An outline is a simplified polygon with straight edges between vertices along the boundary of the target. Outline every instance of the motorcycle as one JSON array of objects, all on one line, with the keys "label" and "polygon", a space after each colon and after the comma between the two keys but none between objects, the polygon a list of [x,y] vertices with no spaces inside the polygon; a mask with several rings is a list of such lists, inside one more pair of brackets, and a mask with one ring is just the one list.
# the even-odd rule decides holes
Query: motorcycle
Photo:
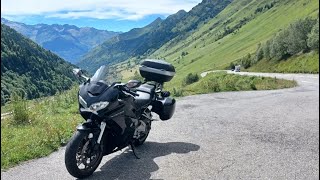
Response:
[{"label": "motorcycle", "polygon": [[157,60],[147,59],[141,63],[139,68],[140,74],[144,78],[144,82],[136,80],[131,80],[127,83],[115,82],[109,85],[106,81],[108,69],[106,66],[101,66],[90,79],[83,74],[82,69],[73,69],[73,73],[79,77],[83,77],[86,81],[80,85],[78,95],[79,107],[79,111],[85,122],[78,126],[76,132],[66,146],[65,155],[65,164],[66,168],[71,175],[77,178],[84,178],[92,175],[99,165],[103,156],[116,152],[126,147],[130,146],[134,155],[139,158],[135,152],[135,147],[143,144],[146,140],[150,132],[153,119],[152,112],[158,114],[161,120],[168,120],[173,116],[176,103],[175,99],[170,97],[170,92],[163,91],[163,83],[171,80],[175,73],[174,67],[170,64],[162,60]]}]

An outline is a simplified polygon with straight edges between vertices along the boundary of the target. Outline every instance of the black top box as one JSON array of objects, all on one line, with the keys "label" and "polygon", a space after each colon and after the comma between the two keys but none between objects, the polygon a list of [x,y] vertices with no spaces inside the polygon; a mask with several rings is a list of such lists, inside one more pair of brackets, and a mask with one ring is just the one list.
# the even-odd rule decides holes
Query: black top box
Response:
[{"label": "black top box", "polygon": [[141,63],[141,64],[139,68],[140,73],[142,77],[143,77],[148,81],[154,81],[160,83],[167,82],[171,80],[173,78],[175,74],[175,70],[174,66],[167,62],[163,60],[147,59]]}]

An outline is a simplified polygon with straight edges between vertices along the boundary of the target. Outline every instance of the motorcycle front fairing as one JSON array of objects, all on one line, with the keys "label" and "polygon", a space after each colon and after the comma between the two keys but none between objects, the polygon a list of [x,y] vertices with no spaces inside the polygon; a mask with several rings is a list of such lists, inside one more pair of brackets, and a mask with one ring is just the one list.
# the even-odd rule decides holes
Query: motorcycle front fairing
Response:
[{"label": "motorcycle front fairing", "polygon": [[[113,86],[108,86],[105,82],[99,81],[92,81],[84,84],[80,87],[79,94],[79,105],[80,113],[84,119],[90,119],[93,114],[93,112],[89,110],[92,109],[91,106],[97,103],[102,102],[108,103],[108,106],[114,106],[111,104],[117,102],[117,101],[119,94],[119,90]],[[107,109],[101,109],[101,110],[94,114],[94,115],[99,116],[101,117],[105,115],[105,112],[107,112]]]},{"label": "motorcycle front fairing", "polygon": [[[125,147],[132,138],[134,131],[135,126],[133,125],[135,121],[138,121],[136,116],[137,112],[134,103],[134,97],[125,97],[122,101],[122,96],[119,89],[112,85],[108,86],[105,82],[100,81],[96,82],[88,82],[84,84],[80,87],[79,96],[79,107],[81,116],[87,121],[81,125],[76,128],[80,131],[91,131],[100,132],[100,122],[105,121],[110,130],[105,133],[103,139],[109,144],[105,148],[104,153],[106,154],[111,153],[115,147]],[[104,108],[94,113],[90,109],[91,106],[100,102],[108,102],[108,105]]]}]

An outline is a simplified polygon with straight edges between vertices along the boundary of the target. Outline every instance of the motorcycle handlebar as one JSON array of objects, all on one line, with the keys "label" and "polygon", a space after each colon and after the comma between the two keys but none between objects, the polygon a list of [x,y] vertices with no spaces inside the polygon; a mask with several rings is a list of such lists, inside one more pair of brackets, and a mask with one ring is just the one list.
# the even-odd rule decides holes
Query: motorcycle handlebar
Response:
[{"label": "motorcycle handlebar", "polygon": [[139,96],[139,94],[135,93],[135,92],[130,90],[131,89],[129,89],[125,91],[134,96]]},{"label": "motorcycle handlebar", "polygon": [[138,96],[140,95],[136,93],[128,88],[128,87],[122,85],[117,87],[121,88],[119,89],[130,94],[134,96]]}]

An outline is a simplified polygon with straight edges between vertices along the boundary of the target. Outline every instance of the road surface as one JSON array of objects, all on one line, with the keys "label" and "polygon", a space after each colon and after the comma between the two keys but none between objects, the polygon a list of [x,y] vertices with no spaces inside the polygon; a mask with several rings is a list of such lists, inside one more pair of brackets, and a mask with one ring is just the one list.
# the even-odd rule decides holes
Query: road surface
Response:
[{"label": "road surface", "polygon": [[[141,159],[136,159],[129,149],[104,157],[102,162],[97,170],[89,179],[103,180],[114,179],[120,180],[161,179],[180,179],[184,180],[205,179],[319,179],[319,75],[291,74],[260,74],[249,74],[252,75],[275,76],[279,78],[294,79],[299,83],[298,87],[288,89],[263,91],[226,92],[210,94],[189,96],[178,99],[175,113],[172,119],[165,121],[155,121],[146,143],[141,147],[137,148],[137,152]],[[27,162],[1,173],[2,180],[15,180],[74,179],[66,170],[64,166],[64,147],[47,157]]]}]

